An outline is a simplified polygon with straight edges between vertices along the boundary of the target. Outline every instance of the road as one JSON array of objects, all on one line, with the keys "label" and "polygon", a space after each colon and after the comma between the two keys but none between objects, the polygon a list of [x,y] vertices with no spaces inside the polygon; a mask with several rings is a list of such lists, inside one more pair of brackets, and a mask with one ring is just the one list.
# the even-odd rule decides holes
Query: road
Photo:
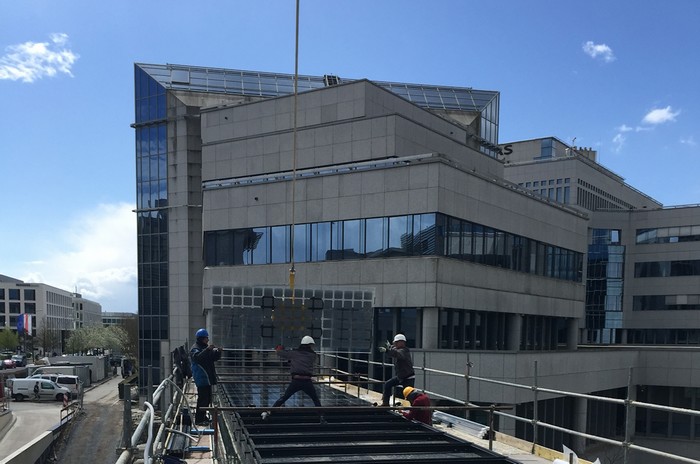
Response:
[{"label": "road", "polygon": [[[83,462],[113,464],[117,459],[116,449],[121,438],[121,429],[123,413],[123,406],[118,397],[118,383],[122,380],[121,376],[116,376],[86,390],[83,400],[83,409],[56,447],[55,451],[59,462],[70,463]],[[13,401],[9,403],[13,417],[12,422],[4,435],[0,437],[0,460],[6,457],[60,423],[60,412],[63,406],[62,402],[52,401],[35,402],[26,400],[21,402]]]},{"label": "road", "polygon": [[116,450],[120,443],[122,433],[123,413],[123,405],[118,396],[118,384],[122,380],[121,376],[116,376],[87,391],[84,396],[83,411],[79,418],[74,422],[63,441],[57,445],[56,454],[58,463],[77,463],[114,464],[118,457]]},{"label": "road", "polygon": [[60,422],[60,411],[63,406],[62,402],[44,400],[39,402],[29,401],[18,402],[13,400],[9,404],[13,417],[12,425],[0,439],[0,460],[5,457],[11,454],[46,431],[51,429]]}]

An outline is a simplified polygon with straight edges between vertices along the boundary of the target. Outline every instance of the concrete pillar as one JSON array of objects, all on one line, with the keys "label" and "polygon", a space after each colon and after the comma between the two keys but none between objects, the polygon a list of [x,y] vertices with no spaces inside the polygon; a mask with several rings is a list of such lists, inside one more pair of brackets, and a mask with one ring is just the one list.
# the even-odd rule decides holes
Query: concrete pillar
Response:
[{"label": "concrete pillar", "polygon": [[[507,435],[514,437],[516,436],[516,420],[502,416],[498,417],[498,431]],[[502,411],[508,414],[515,416],[516,414],[516,408],[515,406],[511,409]]]},{"label": "concrete pillar", "polygon": [[579,319],[575,318],[571,318],[567,320],[568,325],[567,330],[567,349],[572,350],[576,350],[579,343]]},{"label": "concrete pillar", "polygon": [[507,350],[519,351],[520,347],[523,315],[519,314],[510,314],[508,316],[509,320],[506,347]]},{"label": "concrete pillar", "polygon": [[[574,410],[573,423],[572,425],[575,430],[581,432],[586,432],[587,422],[587,400],[584,398],[574,398]],[[585,449],[585,438],[573,435],[572,436],[572,442],[573,446],[572,448],[577,454],[581,454]]]},{"label": "concrete pillar", "polygon": [[439,322],[439,308],[433,307],[427,307],[422,309],[422,317],[421,348],[424,349],[438,349]]}]

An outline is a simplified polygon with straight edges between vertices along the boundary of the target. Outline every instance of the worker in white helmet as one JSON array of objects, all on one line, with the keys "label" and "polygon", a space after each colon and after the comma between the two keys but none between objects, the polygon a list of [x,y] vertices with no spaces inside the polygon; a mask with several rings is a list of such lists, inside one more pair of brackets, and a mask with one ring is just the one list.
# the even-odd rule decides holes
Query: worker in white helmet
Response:
[{"label": "worker in white helmet", "polygon": [[[321,403],[312,381],[313,375],[313,371],[317,356],[314,350],[315,344],[313,337],[307,335],[303,337],[298,348],[293,350],[285,350],[283,346],[279,345],[275,348],[277,355],[283,359],[288,360],[290,365],[291,381],[284,393],[272,406],[277,407],[282,405],[293,395],[298,391],[302,391],[311,398],[315,406],[320,407]],[[270,416],[270,411],[262,412],[262,418],[265,419]]]},{"label": "worker in white helmet", "polygon": [[382,406],[390,406],[389,401],[393,388],[399,385],[405,387],[409,386],[413,387],[415,384],[415,374],[411,355],[410,351],[406,345],[406,338],[404,334],[396,334],[391,344],[387,341],[385,345],[379,348],[380,352],[388,354],[393,360],[395,371],[395,376],[385,382],[382,399]]}]

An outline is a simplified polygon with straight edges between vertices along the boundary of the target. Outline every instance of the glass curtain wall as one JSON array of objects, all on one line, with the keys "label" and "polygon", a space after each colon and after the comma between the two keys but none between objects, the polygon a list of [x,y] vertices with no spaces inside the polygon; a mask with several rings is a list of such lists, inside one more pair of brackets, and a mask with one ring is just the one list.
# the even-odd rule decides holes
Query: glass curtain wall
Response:
[{"label": "glass curtain wall", "polygon": [[149,365],[155,368],[154,377],[159,380],[160,352],[160,341],[168,338],[168,269],[167,222],[168,218],[167,177],[167,134],[165,89],[136,65],[135,70],[135,99],[137,219],[138,286],[139,343],[139,362],[141,379],[146,379],[145,370]]},{"label": "glass curtain wall", "polygon": [[625,247],[620,244],[620,230],[598,229],[593,229],[590,242],[588,256],[588,273],[586,283],[586,321],[587,343],[606,344],[621,343],[623,287],[623,275]]}]

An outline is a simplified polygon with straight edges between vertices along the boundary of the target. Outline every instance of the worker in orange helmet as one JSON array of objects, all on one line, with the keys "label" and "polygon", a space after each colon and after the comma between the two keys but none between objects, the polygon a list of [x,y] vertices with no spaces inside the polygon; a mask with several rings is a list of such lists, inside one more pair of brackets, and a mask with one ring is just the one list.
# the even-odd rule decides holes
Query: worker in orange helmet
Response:
[{"label": "worker in orange helmet", "polygon": [[[427,394],[419,391],[410,386],[403,388],[403,397],[414,407],[431,407],[430,399]],[[402,413],[406,419],[419,421],[432,426],[432,409],[410,409],[412,410],[402,411]]]}]

